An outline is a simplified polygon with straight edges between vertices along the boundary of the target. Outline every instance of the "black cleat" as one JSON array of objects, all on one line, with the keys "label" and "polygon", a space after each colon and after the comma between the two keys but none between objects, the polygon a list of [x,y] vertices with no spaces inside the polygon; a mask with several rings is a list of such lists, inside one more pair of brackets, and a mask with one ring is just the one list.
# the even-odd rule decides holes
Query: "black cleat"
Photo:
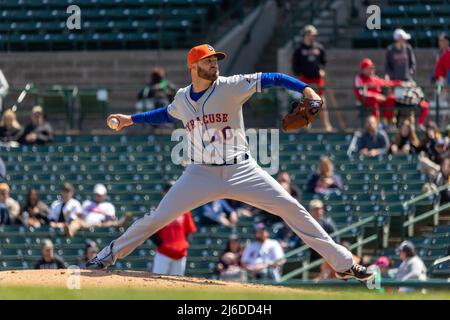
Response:
[{"label": "black cleat", "polygon": [[86,268],[89,269],[106,269],[110,266],[114,264],[115,260],[114,261],[112,249],[114,244],[112,241],[111,244],[98,253],[93,259],[89,260],[86,264]]},{"label": "black cleat", "polygon": [[348,270],[344,272],[336,272],[335,274],[337,278],[343,280],[347,280],[353,278],[354,278],[362,282],[366,282],[374,278],[375,277],[375,273],[368,272],[366,267],[363,266],[358,264],[353,264],[353,266]]},{"label": "black cleat", "polygon": [[107,267],[96,257],[86,262],[86,268],[89,269],[106,269]]}]

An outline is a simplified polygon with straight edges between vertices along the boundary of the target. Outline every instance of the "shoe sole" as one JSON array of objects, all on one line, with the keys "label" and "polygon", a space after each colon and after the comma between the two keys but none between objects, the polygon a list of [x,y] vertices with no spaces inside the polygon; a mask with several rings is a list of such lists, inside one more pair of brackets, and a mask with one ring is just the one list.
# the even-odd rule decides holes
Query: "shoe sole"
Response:
[{"label": "shoe sole", "polygon": [[341,280],[345,280],[345,281],[353,278],[361,282],[366,282],[373,279],[375,276],[375,274],[372,274],[365,278],[359,278],[353,275],[345,275],[343,276],[339,275],[336,273],[335,275],[337,279]]}]

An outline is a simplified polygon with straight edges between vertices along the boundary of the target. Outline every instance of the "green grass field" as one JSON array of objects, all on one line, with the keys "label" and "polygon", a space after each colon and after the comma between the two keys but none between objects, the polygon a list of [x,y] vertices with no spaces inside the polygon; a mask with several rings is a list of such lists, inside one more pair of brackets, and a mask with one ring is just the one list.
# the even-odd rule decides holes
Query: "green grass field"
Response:
[{"label": "green grass field", "polygon": [[416,293],[404,294],[382,293],[375,291],[364,289],[345,288],[315,289],[299,289],[298,292],[286,291],[285,293],[251,292],[214,290],[210,289],[195,290],[171,289],[150,290],[140,289],[127,289],[109,288],[105,289],[87,288],[79,290],[70,290],[62,288],[22,287],[11,286],[7,287],[0,287],[0,300],[17,299],[55,299],[59,300],[74,299],[84,299],[88,300],[107,299],[111,299],[115,300],[119,299],[132,300],[153,299],[164,300],[191,299],[196,300],[237,299],[274,300],[272,299],[289,300],[331,299],[344,300],[397,300],[402,299],[423,300],[427,299],[440,300],[450,300],[450,290],[438,290],[430,291],[426,294]]}]

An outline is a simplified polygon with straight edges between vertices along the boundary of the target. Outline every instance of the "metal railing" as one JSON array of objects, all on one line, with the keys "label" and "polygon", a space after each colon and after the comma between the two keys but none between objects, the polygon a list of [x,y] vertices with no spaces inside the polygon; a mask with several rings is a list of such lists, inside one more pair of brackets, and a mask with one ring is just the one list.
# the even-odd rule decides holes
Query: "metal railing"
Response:
[{"label": "metal railing", "polygon": [[[321,265],[321,264],[326,261],[322,258],[317,260],[302,267],[294,270],[282,276],[280,280],[280,284],[294,277],[299,274],[304,273],[308,271]],[[360,240],[355,243],[351,244],[349,249],[352,250],[369,243],[377,240],[379,235],[375,234]]]},{"label": "metal railing", "polygon": [[[414,225],[418,222],[430,217],[433,216],[433,225],[439,225],[439,213],[450,208],[450,203],[440,205],[439,200],[439,193],[444,190],[450,188],[450,184],[445,184],[430,192],[425,193],[418,196],[410,200],[403,203],[402,226],[402,238],[404,239],[406,235],[411,238],[414,234]],[[433,205],[433,209],[430,210],[423,213],[418,216],[415,216],[415,208],[411,206],[425,199],[430,199]],[[431,199],[429,198],[434,197]]]}]

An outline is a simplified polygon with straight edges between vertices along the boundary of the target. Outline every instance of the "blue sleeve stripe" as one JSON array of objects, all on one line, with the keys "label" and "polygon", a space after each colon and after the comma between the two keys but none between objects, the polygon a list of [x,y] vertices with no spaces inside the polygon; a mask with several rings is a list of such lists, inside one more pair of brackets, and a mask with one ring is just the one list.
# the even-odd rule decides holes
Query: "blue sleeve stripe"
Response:
[{"label": "blue sleeve stripe", "polygon": [[177,119],[176,119],[169,114],[168,111],[167,107],[164,107],[143,113],[135,114],[131,116],[133,123],[139,123],[154,124],[154,125],[173,122],[176,122]]},{"label": "blue sleeve stripe", "polygon": [[261,78],[261,85],[262,89],[263,89],[275,86],[276,87],[283,87],[290,90],[299,92],[303,92],[303,91],[308,85],[305,83],[285,74],[279,73],[262,73]]}]

